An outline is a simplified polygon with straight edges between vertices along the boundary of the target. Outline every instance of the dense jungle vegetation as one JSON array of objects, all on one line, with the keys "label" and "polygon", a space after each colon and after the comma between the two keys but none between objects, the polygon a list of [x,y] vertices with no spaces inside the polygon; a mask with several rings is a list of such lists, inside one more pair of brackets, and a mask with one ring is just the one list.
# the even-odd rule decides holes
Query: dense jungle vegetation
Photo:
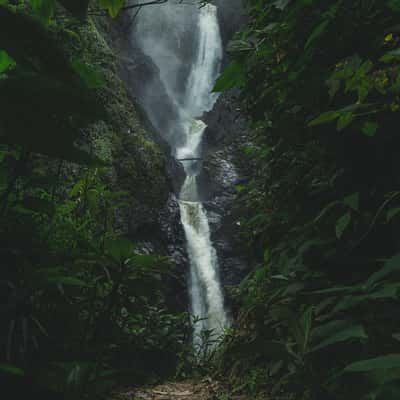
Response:
[{"label": "dense jungle vegetation", "polygon": [[[0,374],[1,396],[18,399],[26,396],[58,399],[103,398],[114,385],[130,385],[189,373],[194,369],[213,373],[229,383],[231,391],[224,399],[244,392],[249,398],[319,400],[396,400],[400,398],[400,334],[399,311],[400,277],[400,134],[400,0],[245,0],[250,21],[228,46],[230,61],[215,85],[215,91],[237,90],[242,111],[250,123],[251,136],[241,155],[249,170],[250,180],[236,187],[239,197],[236,211],[247,252],[252,255],[252,272],[236,287],[231,288],[235,301],[235,319],[220,347],[206,354],[207,365],[192,358],[188,315],[168,304],[167,290],[175,269],[168,258],[138,253],[120,225],[121,216],[132,195],[113,184],[117,160],[113,156],[117,149],[145,147],[158,169],[161,155],[151,143],[118,136],[123,122],[111,122],[116,107],[104,64],[112,62],[112,55],[91,48],[99,41],[91,16],[106,15],[114,18],[125,6],[120,0],[23,0],[0,0]],[[106,126],[113,126],[110,142],[104,140]]]},{"label": "dense jungle vegetation", "polygon": [[[123,0],[103,0],[93,2],[77,0],[47,0],[15,1],[1,0],[0,5],[0,258],[0,377],[1,397],[17,399],[25,397],[78,399],[87,396],[98,398],[118,382],[146,382],[160,376],[173,375],[186,344],[189,331],[187,316],[167,304],[165,286],[175,271],[168,258],[149,255],[139,255],[134,246],[123,234],[120,223],[126,204],[135,198],[114,184],[116,172],[126,180],[127,190],[149,192],[151,185],[146,177],[136,176],[132,184],[128,177],[141,174],[135,163],[135,147],[152,156],[144,161],[155,171],[151,181],[162,190],[157,176],[161,156],[152,143],[137,136],[122,136],[121,131],[126,128],[129,109],[123,108],[124,90],[114,93],[119,83],[106,74],[112,66],[112,54],[106,51],[89,15],[116,15],[123,6]],[[114,158],[114,153],[120,154],[124,148],[129,152],[126,160]],[[140,187],[141,178],[147,189]]]},{"label": "dense jungle vegetation", "polygon": [[400,56],[400,1],[394,0],[248,0],[249,26],[237,35],[230,45],[231,61],[218,81],[215,90],[240,89],[242,106],[252,122],[252,142],[243,150],[253,168],[253,176],[249,183],[236,187],[241,196],[238,213],[242,221],[244,239],[254,255],[255,270],[234,290],[240,302],[240,310],[231,335],[227,337],[218,361],[218,369],[227,374],[238,390],[271,393],[273,399],[290,394],[297,399],[400,399],[400,329],[399,318],[400,258],[399,236],[400,220],[399,164]]}]

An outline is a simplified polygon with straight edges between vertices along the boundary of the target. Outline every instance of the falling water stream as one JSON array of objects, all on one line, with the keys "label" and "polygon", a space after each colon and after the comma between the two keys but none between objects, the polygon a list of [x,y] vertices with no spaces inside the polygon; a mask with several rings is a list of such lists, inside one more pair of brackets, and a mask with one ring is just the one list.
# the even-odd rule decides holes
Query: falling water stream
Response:
[{"label": "falling water stream", "polygon": [[[186,176],[180,192],[179,201],[181,220],[185,233],[190,264],[189,285],[192,316],[200,320],[194,324],[194,346],[202,344],[201,332],[205,330],[212,332],[213,339],[219,337],[228,321],[219,276],[219,269],[216,251],[211,241],[208,217],[198,192],[198,177],[202,169],[198,161],[187,159],[201,158],[202,140],[206,125],[200,118],[205,113],[212,109],[217,98],[216,94],[211,92],[220,68],[222,56],[222,45],[216,7],[210,3],[200,8],[195,8],[196,34],[192,37],[198,42],[193,44],[196,50],[192,58],[183,94],[177,95],[170,78],[180,74],[173,70],[179,68],[180,57],[175,57],[172,51],[169,55],[170,38],[163,38],[166,42],[158,49],[159,43],[144,35],[143,46],[144,52],[151,57],[160,70],[160,75],[171,101],[177,109],[177,117],[174,134],[178,132],[180,137],[174,139],[172,145],[176,158],[182,162]],[[168,34],[175,35],[179,45],[182,33],[176,30],[170,22],[175,19],[173,6],[167,6],[159,16],[161,23],[171,24],[171,30]]]},{"label": "falling water stream", "polygon": [[[194,339],[195,346],[201,343],[201,330],[211,330],[214,336],[219,336],[227,322],[219,276],[217,255],[210,238],[210,230],[206,211],[199,199],[197,178],[200,172],[197,161],[183,161],[186,177],[180,193],[180,202],[181,220],[184,228],[187,241],[187,248],[190,260],[190,279],[191,311],[193,315],[202,319],[194,325],[195,332]],[[199,157],[202,139],[206,126],[202,121],[195,119],[206,111],[210,111],[216,100],[216,95],[211,93],[212,88],[219,70],[219,65],[222,55],[222,46],[216,10],[214,5],[207,5],[200,9],[198,23],[199,30],[198,41],[198,53],[191,69],[186,90],[184,107],[182,115],[185,119],[186,129],[182,130],[186,135],[184,145],[176,149],[176,157],[179,159]]]}]

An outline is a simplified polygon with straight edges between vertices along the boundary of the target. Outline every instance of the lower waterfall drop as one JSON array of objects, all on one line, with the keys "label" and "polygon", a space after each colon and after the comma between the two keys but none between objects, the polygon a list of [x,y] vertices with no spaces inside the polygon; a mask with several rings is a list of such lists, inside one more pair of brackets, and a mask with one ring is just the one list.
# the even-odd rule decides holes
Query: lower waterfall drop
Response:
[{"label": "lower waterfall drop", "polygon": [[[219,271],[217,255],[211,241],[209,225],[206,211],[199,199],[197,187],[197,177],[200,171],[196,166],[196,161],[186,161],[184,162],[186,177],[181,190],[179,203],[181,215],[181,220],[186,236],[188,253],[190,261],[190,284],[191,312],[194,317],[201,319],[194,324],[194,335],[193,342],[195,346],[200,346],[202,342],[201,331],[206,330],[211,331],[211,342],[219,338],[228,322],[224,306],[223,296],[219,279]],[[188,132],[186,146],[177,149],[178,158],[198,157],[199,146],[206,125],[200,121],[194,120]]]}]

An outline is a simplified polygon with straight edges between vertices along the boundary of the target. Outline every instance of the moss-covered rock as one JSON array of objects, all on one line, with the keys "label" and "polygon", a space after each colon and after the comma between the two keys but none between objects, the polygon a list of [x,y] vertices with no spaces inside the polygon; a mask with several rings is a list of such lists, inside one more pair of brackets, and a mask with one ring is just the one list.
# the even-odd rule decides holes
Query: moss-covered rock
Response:
[{"label": "moss-covered rock", "polygon": [[138,232],[141,227],[156,224],[159,213],[166,203],[171,189],[166,167],[166,159],[159,145],[154,140],[151,134],[144,126],[140,113],[128,94],[124,84],[118,76],[118,70],[117,59],[104,37],[107,33],[109,23],[105,18],[100,18],[95,21],[90,19],[87,23],[74,26],[70,20],[63,22],[63,29],[58,29],[56,34],[72,58],[79,56],[83,61],[97,68],[103,77],[105,84],[100,89],[96,89],[96,96],[106,109],[106,113],[101,121],[91,125],[86,133],[87,143],[91,152],[112,165],[108,175],[112,188],[117,191],[125,191],[128,195],[127,205],[121,208],[118,219],[120,232],[138,240]]}]

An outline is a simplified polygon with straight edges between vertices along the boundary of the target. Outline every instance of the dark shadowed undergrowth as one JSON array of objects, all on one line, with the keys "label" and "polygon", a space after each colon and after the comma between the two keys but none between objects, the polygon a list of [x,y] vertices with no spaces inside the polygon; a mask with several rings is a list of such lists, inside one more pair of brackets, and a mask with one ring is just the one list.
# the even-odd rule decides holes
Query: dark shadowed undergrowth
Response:
[{"label": "dark shadowed undergrowth", "polygon": [[237,188],[241,195],[239,214],[244,238],[254,256],[254,269],[235,291],[240,307],[233,332],[226,340],[218,361],[218,367],[236,387],[256,393],[266,389],[276,396],[290,392],[300,399],[398,399],[400,391],[400,327],[398,315],[400,282],[399,227],[400,196],[399,187],[399,112],[400,106],[399,31],[400,1],[348,0],[248,0],[250,23],[230,44],[231,61],[217,83],[215,91],[240,88],[243,107],[252,119],[252,144],[245,148],[243,156],[254,164],[253,175],[247,184]]}]

